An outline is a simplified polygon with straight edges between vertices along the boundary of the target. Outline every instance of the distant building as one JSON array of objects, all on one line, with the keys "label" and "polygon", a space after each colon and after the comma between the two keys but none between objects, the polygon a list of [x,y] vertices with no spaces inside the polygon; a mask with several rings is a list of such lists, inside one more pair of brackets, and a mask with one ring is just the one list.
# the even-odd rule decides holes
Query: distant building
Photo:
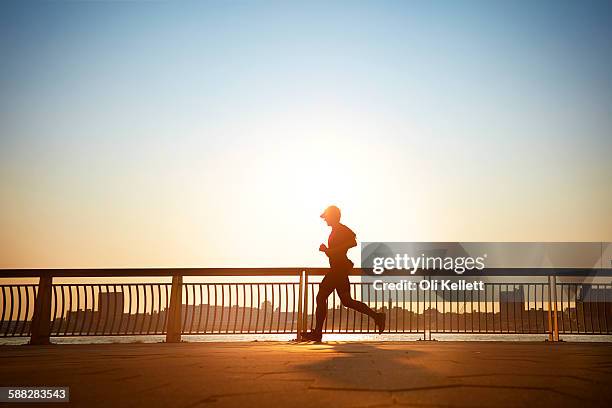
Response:
[{"label": "distant building", "polygon": [[525,310],[525,299],[523,286],[513,288],[513,290],[501,291],[499,295],[500,315],[502,322],[502,330],[506,326],[505,328],[511,331],[519,329],[522,331],[522,326],[523,314]]},{"label": "distant building", "polygon": [[577,324],[579,331],[589,331],[606,333],[612,331],[612,288],[595,288],[590,285],[583,285],[577,290],[576,307],[578,313],[582,312],[582,319],[577,319]]},{"label": "distant building", "polygon": [[[124,312],[124,292],[100,292],[98,295],[98,312],[100,316],[100,321],[107,324],[107,330],[113,331],[113,330],[118,328]],[[110,326],[112,323],[113,327]]]}]

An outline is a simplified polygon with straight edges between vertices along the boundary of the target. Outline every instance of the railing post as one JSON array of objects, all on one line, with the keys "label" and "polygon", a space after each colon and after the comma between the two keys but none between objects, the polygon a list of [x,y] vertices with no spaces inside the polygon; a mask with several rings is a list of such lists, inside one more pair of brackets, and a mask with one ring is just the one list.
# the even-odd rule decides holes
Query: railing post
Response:
[{"label": "railing post", "polygon": [[304,281],[303,302],[304,303],[302,316],[303,318],[303,322],[302,326],[304,331],[308,331],[308,272],[304,270]]},{"label": "railing post", "polygon": [[305,270],[300,273],[299,285],[298,296],[298,301],[297,324],[297,336],[296,340],[301,342],[302,338],[302,333],[303,329],[302,325],[303,321],[302,317],[303,309],[302,311],[303,303],[303,290],[304,278]]},{"label": "railing post", "polygon": [[38,290],[34,308],[34,312],[31,324],[31,333],[30,344],[36,345],[50,344],[51,305],[52,297],[52,276],[47,272],[40,275]]},{"label": "railing post", "polygon": [[[552,276],[550,274],[548,277],[548,306],[547,310],[548,322],[548,340],[551,342],[555,341],[553,325],[553,318],[552,314],[553,304],[552,286],[553,286],[552,280]],[[556,305],[555,308],[556,310]]]},{"label": "railing post", "polygon": [[553,323],[554,341],[558,342],[559,340],[558,316],[557,305],[557,287],[556,276],[553,276],[552,279],[553,284],[552,286],[553,308]]},{"label": "railing post", "polygon": [[166,343],[177,343],[181,342],[182,320],[181,312],[182,310],[182,285],[183,279],[182,275],[175,274],[172,278],[171,294],[168,313]]},{"label": "railing post", "polygon": [[548,325],[548,339],[550,342],[554,341],[553,333],[552,318],[552,295],[551,290],[552,282],[552,278],[549,274],[548,279],[548,305],[547,309]]}]

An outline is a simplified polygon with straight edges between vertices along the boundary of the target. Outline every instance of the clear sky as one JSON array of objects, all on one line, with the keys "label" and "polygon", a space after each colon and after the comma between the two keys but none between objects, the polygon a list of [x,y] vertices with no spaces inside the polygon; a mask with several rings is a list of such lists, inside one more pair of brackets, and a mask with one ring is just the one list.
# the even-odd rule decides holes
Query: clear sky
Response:
[{"label": "clear sky", "polygon": [[0,267],[323,266],[326,260],[317,250],[329,231],[317,215],[332,202],[342,207],[345,222],[365,241],[612,241],[612,2],[539,1],[509,2],[282,2],[53,2],[0,2]]}]

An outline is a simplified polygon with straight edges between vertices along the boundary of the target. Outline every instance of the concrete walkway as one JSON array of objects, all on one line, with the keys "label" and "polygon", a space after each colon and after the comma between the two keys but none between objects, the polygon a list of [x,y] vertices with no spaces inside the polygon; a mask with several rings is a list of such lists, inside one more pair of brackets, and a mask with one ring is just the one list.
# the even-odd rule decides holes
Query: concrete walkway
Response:
[{"label": "concrete walkway", "polygon": [[69,385],[73,405],[87,407],[323,407],[447,406],[470,407],[524,406],[529,407],[612,406],[612,345],[587,343],[561,344],[489,342],[379,343],[353,343],[297,344],[270,342],[246,343],[118,344],[92,345],[0,346],[0,386],[19,385]]}]

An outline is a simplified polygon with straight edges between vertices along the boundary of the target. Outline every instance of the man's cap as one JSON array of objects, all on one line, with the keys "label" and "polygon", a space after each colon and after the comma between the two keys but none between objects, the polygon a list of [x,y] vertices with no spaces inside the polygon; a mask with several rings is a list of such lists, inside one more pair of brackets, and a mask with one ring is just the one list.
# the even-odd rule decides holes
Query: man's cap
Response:
[{"label": "man's cap", "polygon": [[340,218],[341,213],[339,208],[334,205],[330,205],[332,206],[327,207],[324,211],[320,216],[322,218],[326,218],[329,216]]}]

